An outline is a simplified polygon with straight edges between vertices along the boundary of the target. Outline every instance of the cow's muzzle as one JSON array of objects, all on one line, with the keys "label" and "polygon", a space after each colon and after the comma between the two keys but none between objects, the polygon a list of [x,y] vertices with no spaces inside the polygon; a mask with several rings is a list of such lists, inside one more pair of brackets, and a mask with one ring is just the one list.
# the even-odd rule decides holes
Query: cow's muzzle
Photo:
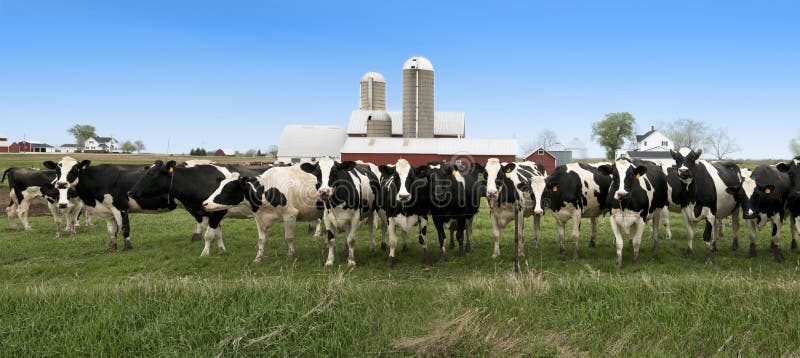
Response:
[{"label": "cow's muzzle", "polygon": [[57,189],[68,189],[69,187],[69,183],[67,182],[57,182],[56,185]]},{"label": "cow's muzzle", "polygon": [[60,209],[66,209],[68,206],[68,204],[66,203],[59,203],[58,206]]}]

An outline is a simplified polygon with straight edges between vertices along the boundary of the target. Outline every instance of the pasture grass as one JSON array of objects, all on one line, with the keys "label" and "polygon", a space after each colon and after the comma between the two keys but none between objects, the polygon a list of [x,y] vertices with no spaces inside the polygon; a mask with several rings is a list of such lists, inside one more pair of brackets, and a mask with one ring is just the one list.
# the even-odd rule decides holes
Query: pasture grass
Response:
[{"label": "pasture grass", "polygon": [[611,229],[606,218],[601,220],[597,249],[588,249],[588,225],[583,226],[578,263],[559,254],[552,217],[545,218],[539,247],[526,246],[526,264],[521,275],[513,275],[513,227],[504,229],[500,258],[491,260],[492,240],[487,208],[476,218],[472,253],[463,258],[451,253],[448,261],[425,267],[417,239],[410,239],[408,253],[398,253],[394,269],[384,268],[386,252],[370,252],[365,228],[360,229],[356,251],[357,268],[348,268],[341,252],[342,239],[337,240],[336,265],[326,270],[323,238],[313,238],[304,225],[297,230],[295,262],[287,262],[281,226],[272,229],[266,246],[264,263],[253,265],[257,232],[251,220],[227,220],[222,223],[227,252],[218,254],[214,243],[210,258],[199,258],[203,242],[190,242],[193,220],[181,210],[161,215],[131,215],[133,251],[106,251],[106,229],[102,221],[75,236],[54,239],[51,218],[31,217],[32,231],[11,231],[6,220],[0,220],[0,356],[224,356],[247,355],[286,356],[403,356],[407,355],[442,356],[797,356],[800,352],[800,289],[795,254],[788,251],[788,227],[783,228],[786,263],[776,264],[768,250],[769,229],[760,233],[758,257],[747,260],[747,229],[740,230],[740,251],[730,251],[731,230],[727,229],[712,266],[704,265],[702,240],[695,240],[695,258],[684,258],[685,239],[680,217],[672,215],[673,241],[662,241],[660,254],[653,256],[651,239],[644,238],[641,264],[633,265],[627,239],[622,271],[615,271]]}]

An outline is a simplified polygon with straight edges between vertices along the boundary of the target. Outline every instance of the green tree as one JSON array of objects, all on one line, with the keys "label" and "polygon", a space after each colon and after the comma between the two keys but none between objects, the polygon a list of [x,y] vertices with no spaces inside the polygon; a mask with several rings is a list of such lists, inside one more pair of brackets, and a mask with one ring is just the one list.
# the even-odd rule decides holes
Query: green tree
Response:
[{"label": "green tree", "polygon": [[195,156],[196,154],[196,152],[194,148],[192,148],[191,150],[190,148],[189,155],[191,156]]},{"label": "green tree", "polygon": [[800,156],[800,138],[793,138],[790,142],[789,146],[794,156]]},{"label": "green tree", "polygon": [[128,140],[124,142],[122,146],[122,151],[125,153],[131,153],[137,150],[137,148],[135,144],[130,140]]},{"label": "green tree", "polygon": [[621,149],[626,139],[632,137],[635,118],[629,112],[607,113],[603,120],[593,124],[592,129],[592,139],[602,146],[606,149],[606,158],[613,160],[615,155],[616,150]]},{"label": "green tree", "polygon": [[94,126],[90,125],[85,125],[77,124],[68,129],[68,133],[72,134],[75,138],[78,148],[82,150],[84,145],[85,141],[92,137],[96,136],[96,130]]}]

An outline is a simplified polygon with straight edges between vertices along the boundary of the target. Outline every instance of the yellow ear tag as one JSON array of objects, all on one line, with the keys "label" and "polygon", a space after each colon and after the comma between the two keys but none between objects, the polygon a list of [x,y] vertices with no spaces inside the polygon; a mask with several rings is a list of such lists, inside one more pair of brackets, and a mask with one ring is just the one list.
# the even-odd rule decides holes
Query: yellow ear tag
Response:
[{"label": "yellow ear tag", "polygon": [[635,177],[635,179],[639,180],[641,177],[641,175],[640,174],[636,174]]},{"label": "yellow ear tag", "polygon": [[771,189],[767,188],[766,190],[765,188],[765,193],[768,194],[772,193],[771,192]]},{"label": "yellow ear tag", "polygon": [[510,174],[512,171],[513,170],[509,168],[508,170],[507,168],[505,172],[508,174]]},{"label": "yellow ear tag", "polygon": [[82,170],[86,170],[87,166],[85,164],[83,167],[82,165]]},{"label": "yellow ear tag", "polygon": [[554,186],[552,190],[554,192],[558,192],[558,186]]},{"label": "yellow ear tag", "polygon": [[174,167],[170,167],[168,171],[170,172],[168,173],[173,173],[174,171]]},{"label": "yellow ear tag", "polygon": [[457,174],[457,170],[453,170],[452,172],[452,176],[456,176]]}]

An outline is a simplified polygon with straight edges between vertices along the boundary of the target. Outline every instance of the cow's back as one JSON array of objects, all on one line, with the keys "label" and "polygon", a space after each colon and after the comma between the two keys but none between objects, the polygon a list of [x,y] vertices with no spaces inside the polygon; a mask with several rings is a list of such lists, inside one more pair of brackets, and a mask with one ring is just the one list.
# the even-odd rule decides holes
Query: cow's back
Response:
[{"label": "cow's back", "polygon": [[320,217],[320,211],[318,206],[319,196],[316,187],[317,180],[315,176],[304,171],[298,166],[290,166],[286,167],[274,167],[261,174],[258,178],[259,182],[263,185],[265,190],[272,188],[278,189],[287,199],[287,203],[286,208],[275,208],[279,210],[289,209],[297,212],[298,219],[303,220],[312,220]]}]

